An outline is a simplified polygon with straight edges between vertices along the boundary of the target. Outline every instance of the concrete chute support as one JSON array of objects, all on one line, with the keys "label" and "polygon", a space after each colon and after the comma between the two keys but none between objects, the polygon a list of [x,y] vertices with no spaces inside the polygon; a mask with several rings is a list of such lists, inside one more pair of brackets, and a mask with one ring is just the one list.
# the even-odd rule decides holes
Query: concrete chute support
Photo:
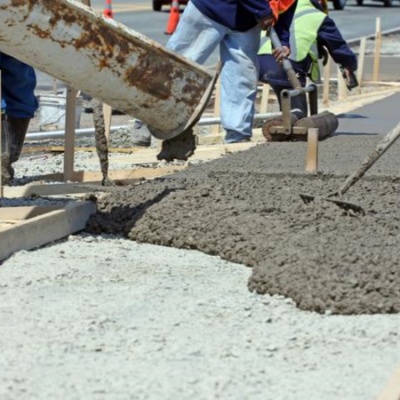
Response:
[{"label": "concrete chute support", "polygon": [[96,13],[90,8],[72,0],[0,0],[0,23],[3,27],[0,39],[0,49],[7,53],[119,110],[142,120],[152,128],[153,135],[162,140],[173,138],[197,121],[214,86],[215,76],[197,64],[191,62],[168,50],[159,44],[113,20]]}]

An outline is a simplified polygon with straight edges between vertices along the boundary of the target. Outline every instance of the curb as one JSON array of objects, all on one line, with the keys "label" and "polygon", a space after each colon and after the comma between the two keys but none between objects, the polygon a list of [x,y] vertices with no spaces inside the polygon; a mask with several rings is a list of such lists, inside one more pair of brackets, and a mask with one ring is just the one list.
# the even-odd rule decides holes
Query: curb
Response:
[{"label": "curb", "polygon": [[[375,33],[372,34],[360,37],[354,39],[346,40],[348,45],[351,47],[354,46],[360,45],[361,41],[363,38],[372,39],[375,37]],[[384,31],[382,31],[381,34],[383,36],[388,36],[388,35],[400,33],[400,27],[396,27],[398,28],[394,28]]]}]

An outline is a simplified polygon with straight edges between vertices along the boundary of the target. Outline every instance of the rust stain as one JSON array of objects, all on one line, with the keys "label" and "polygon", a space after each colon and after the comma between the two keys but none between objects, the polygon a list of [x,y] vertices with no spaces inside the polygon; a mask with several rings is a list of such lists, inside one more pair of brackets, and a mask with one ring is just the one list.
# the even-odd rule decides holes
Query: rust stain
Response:
[{"label": "rust stain", "polygon": [[[204,84],[208,82],[209,78],[206,73],[196,74],[181,60],[173,54],[166,54],[162,46],[156,44],[152,45],[136,37],[129,36],[121,29],[117,29],[102,18],[85,13],[68,1],[60,0],[11,0],[11,6],[25,8],[21,16],[22,20],[26,20],[34,8],[49,17],[48,25],[43,28],[43,23],[33,23],[26,26],[31,33],[40,38],[58,43],[61,48],[74,47],[78,53],[82,50],[88,50],[86,55],[91,58],[94,67],[99,70],[108,69],[115,75],[124,79],[128,87],[136,87],[139,91],[149,94],[157,100],[166,100],[174,96],[176,102],[183,102],[190,106],[197,105],[205,89]],[[173,87],[176,82],[184,84],[180,93],[173,93]],[[65,27],[77,25],[78,29],[74,28],[69,31]],[[55,35],[62,32],[62,40]],[[25,12],[28,6],[29,13]]]},{"label": "rust stain", "polygon": [[171,97],[171,84],[174,71],[173,70],[172,64],[167,62],[156,55],[152,54],[142,54],[138,59],[136,64],[126,70],[124,79],[130,86],[134,86],[143,92],[147,92],[160,99],[161,100],[165,100]]}]

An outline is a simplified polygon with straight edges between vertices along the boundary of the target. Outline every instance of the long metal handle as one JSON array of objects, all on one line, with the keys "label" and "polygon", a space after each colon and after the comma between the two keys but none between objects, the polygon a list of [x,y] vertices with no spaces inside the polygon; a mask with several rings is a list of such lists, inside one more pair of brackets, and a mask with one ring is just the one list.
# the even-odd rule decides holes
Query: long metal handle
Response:
[{"label": "long metal handle", "polygon": [[[290,61],[287,57],[284,57],[283,60],[283,64],[282,64],[284,69],[287,74],[289,80],[294,89],[301,89],[302,87],[301,83],[297,77],[295,72]],[[271,41],[272,44],[275,49],[279,49],[282,50],[282,45],[278,36],[274,28],[272,26],[269,33],[269,34]]]},{"label": "long metal handle", "polygon": [[363,176],[374,163],[381,157],[400,136],[400,123],[398,123],[382,140],[376,147],[372,153],[364,160],[360,168],[347,178],[346,180],[340,188],[338,194],[341,195],[345,194],[351,186],[352,186]]}]

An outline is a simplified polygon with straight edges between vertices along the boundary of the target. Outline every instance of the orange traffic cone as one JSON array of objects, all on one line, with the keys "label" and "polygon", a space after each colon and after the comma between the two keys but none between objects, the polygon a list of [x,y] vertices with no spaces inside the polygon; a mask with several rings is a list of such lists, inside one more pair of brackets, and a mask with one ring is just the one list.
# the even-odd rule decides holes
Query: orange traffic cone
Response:
[{"label": "orange traffic cone", "polygon": [[111,4],[111,0],[106,0],[105,8],[103,12],[104,17],[113,18],[113,14]]},{"label": "orange traffic cone", "polygon": [[170,35],[174,33],[178,24],[180,15],[179,6],[179,0],[172,0],[169,18],[166,29],[165,34]]}]

